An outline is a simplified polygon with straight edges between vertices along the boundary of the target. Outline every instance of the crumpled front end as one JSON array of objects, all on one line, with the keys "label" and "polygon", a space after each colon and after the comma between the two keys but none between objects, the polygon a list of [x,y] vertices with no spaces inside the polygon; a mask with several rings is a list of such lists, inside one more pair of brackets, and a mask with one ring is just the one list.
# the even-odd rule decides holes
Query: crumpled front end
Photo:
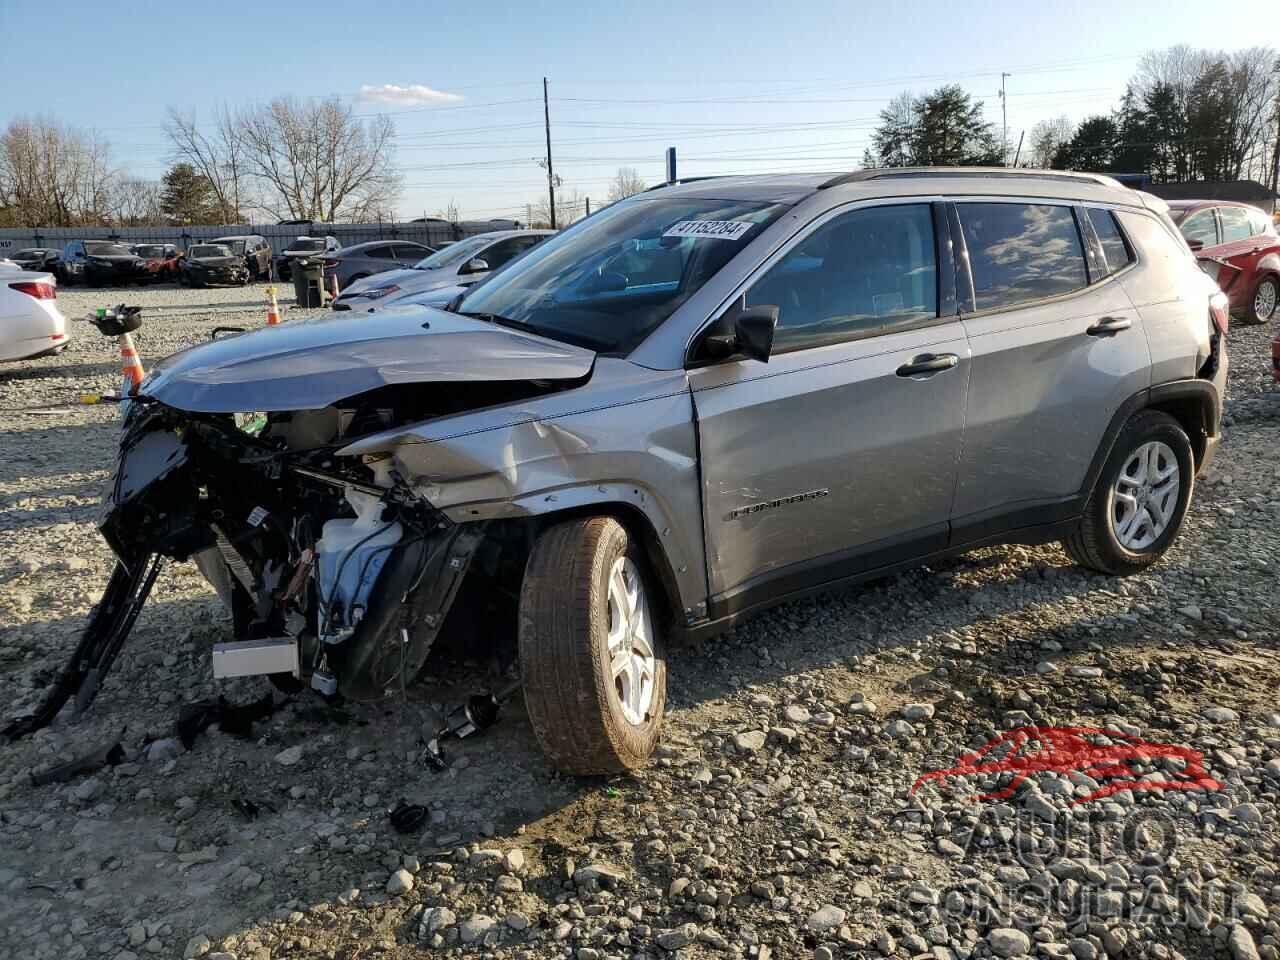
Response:
[{"label": "crumpled front end", "polygon": [[513,404],[577,387],[590,378],[595,354],[480,322],[420,308],[381,318],[292,323],[192,348],[156,366],[128,408],[114,479],[105,494],[99,529],[121,562],[62,677],[37,712],[9,729],[11,737],[49,723],[72,694],[82,711],[94,695],[132,626],[163,559],[194,560],[233,615],[234,639],[213,649],[215,677],[269,674],[279,684],[365,700],[395,689],[417,677],[478,555],[495,573],[507,533],[482,520],[471,522],[449,518],[411,485],[389,452],[342,453],[361,438],[467,412]]},{"label": "crumpled front end", "polygon": [[418,675],[484,531],[481,526],[459,527],[410,491],[385,458],[334,458],[332,445],[351,435],[354,411],[334,409],[295,414],[247,416],[185,413],[156,403],[143,403],[132,412],[99,528],[127,569],[141,567],[157,554],[179,560],[193,558],[233,614],[235,640],[214,649],[214,675],[289,674],[325,693],[367,699]]}]

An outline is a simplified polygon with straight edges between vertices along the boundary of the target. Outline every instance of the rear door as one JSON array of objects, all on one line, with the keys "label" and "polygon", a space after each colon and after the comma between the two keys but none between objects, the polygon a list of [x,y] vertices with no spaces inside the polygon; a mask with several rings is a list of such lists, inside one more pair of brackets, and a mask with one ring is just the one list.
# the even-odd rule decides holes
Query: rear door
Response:
[{"label": "rear door", "polygon": [[[927,202],[864,205],[830,212],[779,251],[744,285],[741,303],[779,307],[774,351],[767,364],[745,358],[699,365],[696,343],[691,377],[699,434],[713,617],[813,585],[924,554],[945,546],[961,440],[969,351],[954,304],[954,274],[945,232],[935,231],[933,206]],[[937,238],[944,238],[941,268]]]},{"label": "rear door", "polygon": [[969,267],[960,271],[964,324],[973,354],[953,523],[954,543],[966,543],[1021,527],[1057,521],[1073,515],[1089,466],[1120,403],[1149,384],[1150,353],[1137,313],[1118,279],[1128,270],[1130,253],[1109,211],[1098,207],[1096,213],[1111,238],[1116,269],[1108,268],[1101,244],[1085,219],[1093,214],[1066,201],[979,198],[955,200],[954,213]]}]

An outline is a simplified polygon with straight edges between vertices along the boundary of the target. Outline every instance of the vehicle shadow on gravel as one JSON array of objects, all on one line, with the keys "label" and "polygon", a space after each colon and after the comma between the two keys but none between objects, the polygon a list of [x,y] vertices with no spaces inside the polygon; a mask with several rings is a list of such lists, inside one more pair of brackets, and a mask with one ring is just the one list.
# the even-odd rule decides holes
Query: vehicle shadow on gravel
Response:
[{"label": "vehicle shadow on gravel", "polygon": [[[120,374],[120,361],[114,362],[98,362],[76,363],[55,362],[44,365],[27,367],[20,369],[8,369],[0,370],[0,385],[10,382],[47,379],[56,377],[65,378],[89,379],[112,374]],[[48,358],[55,361],[59,358]]]},{"label": "vehicle shadow on gravel", "polygon": [[[58,492],[66,472],[67,450],[75,449],[82,463],[81,474],[96,470],[113,470],[119,438],[118,420],[75,424],[42,424],[38,422],[21,431],[5,431],[0,446],[0,484],[11,485],[15,480],[23,483],[21,490],[24,494],[45,496]],[[77,477],[75,483],[86,482]]]}]

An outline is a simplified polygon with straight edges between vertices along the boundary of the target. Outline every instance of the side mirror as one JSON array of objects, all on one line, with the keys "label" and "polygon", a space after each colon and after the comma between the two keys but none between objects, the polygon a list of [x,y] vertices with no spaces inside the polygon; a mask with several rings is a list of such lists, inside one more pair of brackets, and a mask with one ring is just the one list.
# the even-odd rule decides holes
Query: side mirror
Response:
[{"label": "side mirror", "polygon": [[771,354],[776,326],[780,312],[779,307],[771,305],[758,305],[739,310],[734,319],[734,333],[730,335],[715,335],[707,337],[704,343],[704,349],[709,359],[720,360],[741,356],[767,363]]},{"label": "side mirror", "polygon": [[1199,239],[1191,239],[1187,241],[1188,246],[1193,252],[1197,252],[1203,249],[1205,245],[1203,241]]},{"label": "side mirror", "polygon": [[460,273],[471,274],[475,273],[486,272],[490,269],[487,261],[481,258],[472,258],[464,267]]}]

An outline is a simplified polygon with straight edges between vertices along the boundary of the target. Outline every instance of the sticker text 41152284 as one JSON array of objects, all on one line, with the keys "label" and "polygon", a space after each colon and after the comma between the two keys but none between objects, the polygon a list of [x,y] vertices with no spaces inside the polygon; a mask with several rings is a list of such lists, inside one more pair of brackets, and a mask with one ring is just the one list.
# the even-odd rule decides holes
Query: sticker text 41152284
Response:
[{"label": "sticker text 41152284", "polygon": [[675,223],[664,232],[663,237],[686,237],[731,240],[738,240],[755,225],[749,222],[738,221],[692,220]]}]

